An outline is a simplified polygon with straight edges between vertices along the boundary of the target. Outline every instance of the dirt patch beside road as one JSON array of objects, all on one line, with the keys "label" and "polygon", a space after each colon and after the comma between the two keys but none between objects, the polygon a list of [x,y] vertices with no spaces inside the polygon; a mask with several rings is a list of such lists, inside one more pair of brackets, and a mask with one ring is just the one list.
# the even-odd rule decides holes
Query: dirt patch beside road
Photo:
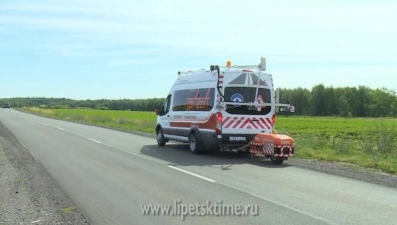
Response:
[{"label": "dirt patch beside road", "polygon": [[89,223],[85,217],[79,211],[68,197],[44,169],[19,142],[11,132],[0,123],[0,220],[0,225],[29,224],[52,225],[65,224],[88,225]]}]

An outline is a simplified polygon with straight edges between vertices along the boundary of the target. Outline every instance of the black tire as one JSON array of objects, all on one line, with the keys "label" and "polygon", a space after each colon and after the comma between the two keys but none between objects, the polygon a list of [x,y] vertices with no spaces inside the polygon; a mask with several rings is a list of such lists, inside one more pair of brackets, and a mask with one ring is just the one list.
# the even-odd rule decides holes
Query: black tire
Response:
[{"label": "black tire", "polygon": [[158,146],[165,146],[166,142],[165,137],[164,139],[164,135],[161,128],[159,128],[158,130],[157,128],[156,134],[157,138],[157,142]]},{"label": "black tire", "polygon": [[276,165],[281,165],[283,163],[284,159],[285,158],[277,157],[271,156],[273,157],[270,157],[272,163]]},{"label": "black tire", "polygon": [[189,136],[189,148],[191,152],[191,153],[195,154],[199,154],[201,152],[200,145],[199,143],[197,134],[194,132],[192,132]]}]

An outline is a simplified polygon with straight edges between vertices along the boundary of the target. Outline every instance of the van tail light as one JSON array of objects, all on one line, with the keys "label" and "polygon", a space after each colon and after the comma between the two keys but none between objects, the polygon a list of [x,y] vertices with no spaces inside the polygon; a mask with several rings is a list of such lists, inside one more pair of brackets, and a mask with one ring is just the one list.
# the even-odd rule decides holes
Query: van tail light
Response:
[{"label": "van tail light", "polygon": [[272,119],[273,127],[276,121],[276,116],[277,115],[273,114]]},{"label": "van tail light", "polygon": [[219,113],[216,113],[217,122],[216,123],[216,134],[221,134],[222,132],[222,113],[218,112]]}]

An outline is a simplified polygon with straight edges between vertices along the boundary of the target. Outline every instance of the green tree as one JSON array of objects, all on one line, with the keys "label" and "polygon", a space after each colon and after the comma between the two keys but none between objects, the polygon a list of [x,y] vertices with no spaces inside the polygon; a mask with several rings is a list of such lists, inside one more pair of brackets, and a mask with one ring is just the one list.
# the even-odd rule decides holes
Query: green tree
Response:
[{"label": "green tree", "polygon": [[318,116],[324,116],[325,114],[326,106],[325,101],[326,103],[326,97],[325,88],[323,84],[319,84],[319,85],[314,86],[311,91],[311,97],[309,101],[311,110],[310,109],[311,115]]}]

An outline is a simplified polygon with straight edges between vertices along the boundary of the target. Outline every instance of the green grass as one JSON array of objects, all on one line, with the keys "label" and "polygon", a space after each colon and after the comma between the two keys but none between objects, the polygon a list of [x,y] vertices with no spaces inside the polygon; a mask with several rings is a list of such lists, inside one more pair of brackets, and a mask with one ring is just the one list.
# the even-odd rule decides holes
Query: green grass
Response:
[{"label": "green grass", "polygon": [[22,178],[18,178],[14,181],[19,184],[19,183],[23,183],[23,179]]},{"label": "green grass", "polygon": [[382,125],[397,127],[397,119],[387,118],[351,118],[329,117],[305,117],[293,116],[295,117],[278,116],[276,120],[276,128],[279,132],[302,136],[307,135],[315,135],[330,138],[346,138],[353,139],[358,138],[363,135],[367,135],[378,129]]},{"label": "green grass", "polygon": [[294,138],[296,149],[296,158],[315,159],[351,163],[359,166],[378,169],[387,172],[397,174],[397,119],[391,118],[348,118],[326,117],[284,117],[278,116],[276,123],[276,129],[278,133],[287,134]]},{"label": "green grass", "polygon": [[70,121],[87,123],[96,125],[109,127],[132,131],[138,131],[148,133],[154,133],[154,129],[156,122],[156,117],[155,112],[148,112],[126,111],[102,110],[78,109],[48,109],[30,108],[26,108],[22,110],[25,111],[36,114],[43,115],[53,118],[61,119]]},{"label": "green grass", "polygon": [[[348,118],[326,117],[277,116],[276,121],[276,127],[277,133],[286,134],[294,138],[297,158],[312,159],[350,163],[359,166],[378,169],[387,172],[397,174],[397,119],[391,118]],[[119,111],[103,110],[73,109],[45,109],[32,108],[23,110],[28,112],[71,121],[81,122],[109,127],[117,128],[129,131],[139,131],[153,134],[156,121],[156,116],[154,112]]]},{"label": "green grass", "polygon": [[64,208],[61,210],[63,214],[69,214],[76,211],[76,207],[70,206],[72,207],[68,207]]}]

